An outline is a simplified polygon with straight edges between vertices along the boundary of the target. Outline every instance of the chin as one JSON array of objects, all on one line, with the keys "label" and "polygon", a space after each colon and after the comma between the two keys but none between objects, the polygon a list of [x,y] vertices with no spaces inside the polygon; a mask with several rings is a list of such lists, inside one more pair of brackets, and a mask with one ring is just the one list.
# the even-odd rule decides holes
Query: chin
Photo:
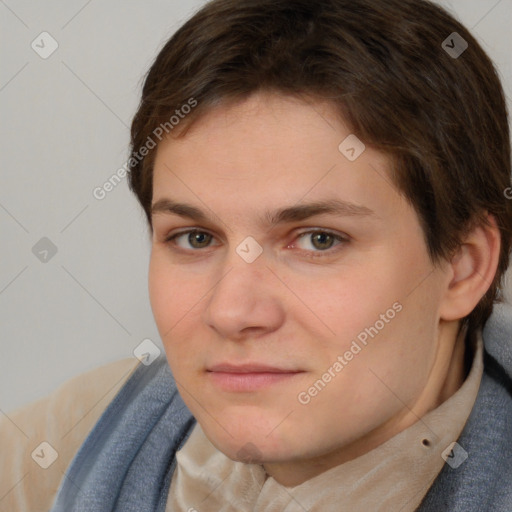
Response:
[{"label": "chin", "polygon": [[[229,422],[225,423],[230,426],[225,430],[217,424],[210,421],[207,425],[201,425],[205,434],[214,446],[232,460],[247,463],[262,463],[284,459],[288,459],[290,456],[291,447],[286,445],[283,438],[276,435],[276,429],[267,428],[258,423],[246,419],[237,425]],[[288,441],[291,439],[286,435]]]}]

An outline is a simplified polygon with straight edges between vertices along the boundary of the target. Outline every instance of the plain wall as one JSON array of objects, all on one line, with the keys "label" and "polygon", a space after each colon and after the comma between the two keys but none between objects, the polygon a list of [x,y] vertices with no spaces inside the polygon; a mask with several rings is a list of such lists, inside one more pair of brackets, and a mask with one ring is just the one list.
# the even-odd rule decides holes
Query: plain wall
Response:
[{"label": "plain wall", "polygon": [[[128,154],[129,126],[139,100],[142,78],[161,46],[203,1],[152,0],[146,3],[112,0],[108,2],[60,1],[33,2],[12,0],[0,3],[1,62],[0,74],[1,152],[0,223],[2,247],[0,271],[0,410],[8,411],[45,395],[72,376],[120,358],[133,357],[133,349],[146,337],[160,344],[150,307],[147,289],[147,269],[150,249],[144,215],[124,180],[100,201],[92,193],[125,164]],[[455,13],[473,32],[499,67],[509,100],[512,96],[512,67],[510,51],[511,0],[456,0],[442,3]],[[57,51],[43,60],[30,46],[34,40],[40,52],[49,51],[52,41],[38,37],[45,30],[58,42]],[[40,260],[48,250],[46,263]]]}]

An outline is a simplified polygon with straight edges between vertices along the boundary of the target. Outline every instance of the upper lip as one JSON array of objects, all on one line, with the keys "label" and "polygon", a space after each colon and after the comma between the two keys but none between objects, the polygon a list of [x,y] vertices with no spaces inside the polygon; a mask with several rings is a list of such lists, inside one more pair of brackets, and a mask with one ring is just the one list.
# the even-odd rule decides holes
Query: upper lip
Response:
[{"label": "upper lip", "polygon": [[280,368],[273,366],[257,363],[234,364],[226,363],[221,363],[210,366],[206,370],[212,372],[237,373],[296,373],[302,370]]}]

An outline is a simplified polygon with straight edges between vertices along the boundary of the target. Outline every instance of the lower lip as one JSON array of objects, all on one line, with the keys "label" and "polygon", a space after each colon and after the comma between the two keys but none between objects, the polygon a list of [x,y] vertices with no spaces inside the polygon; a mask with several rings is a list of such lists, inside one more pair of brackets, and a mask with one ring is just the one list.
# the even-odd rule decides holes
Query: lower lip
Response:
[{"label": "lower lip", "polygon": [[244,392],[249,392],[259,390],[275,384],[283,383],[304,372],[284,373],[272,373],[268,372],[246,373],[207,372],[213,383],[225,391]]}]

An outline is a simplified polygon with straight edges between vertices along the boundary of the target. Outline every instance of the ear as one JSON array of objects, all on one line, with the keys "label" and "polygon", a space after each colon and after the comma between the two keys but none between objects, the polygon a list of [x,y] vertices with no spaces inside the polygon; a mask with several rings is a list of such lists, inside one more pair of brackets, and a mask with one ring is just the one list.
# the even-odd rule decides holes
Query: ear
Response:
[{"label": "ear", "polygon": [[474,228],[467,236],[465,240],[449,263],[447,277],[447,287],[440,306],[440,317],[447,321],[461,319],[469,314],[473,310],[489,288],[495,276],[499,260],[501,241],[500,233],[495,219],[492,215],[486,214],[490,225],[482,224]]}]

